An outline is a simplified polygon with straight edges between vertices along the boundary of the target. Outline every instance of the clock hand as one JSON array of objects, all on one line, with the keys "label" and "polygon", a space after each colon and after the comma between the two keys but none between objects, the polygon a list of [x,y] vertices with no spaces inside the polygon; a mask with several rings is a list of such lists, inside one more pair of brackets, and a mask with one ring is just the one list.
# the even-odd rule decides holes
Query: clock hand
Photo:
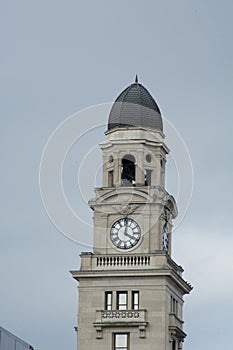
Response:
[{"label": "clock hand", "polygon": [[125,223],[124,235],[127,235],[128,221],[127,216],[125,219],[126,225]]},{"label": "clock hand", "polygon": [[130,233],[125,232],[124,234],[130,238],[134,238],[134,236],[129,234]]},{"label": "clock hand", "polygon": [[124,231],[124,236],[126,236],[132,239],[134,238],[134,236],[129,234],[127,231],[128,227],[128,218],[126,217],[125,219],[126,223]]}]

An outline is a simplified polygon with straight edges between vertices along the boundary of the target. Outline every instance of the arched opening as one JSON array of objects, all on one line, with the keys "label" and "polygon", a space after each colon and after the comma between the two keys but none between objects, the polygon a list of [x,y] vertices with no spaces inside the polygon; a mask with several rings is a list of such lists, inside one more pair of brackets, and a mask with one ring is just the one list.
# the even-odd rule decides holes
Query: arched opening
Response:
[{"label": "arched opening", "polygon": [[122,167],[121,180],[122,186],[130,186],[135,185],[135,160],[134,156],[130,155],[127,155],[122,158]]}]

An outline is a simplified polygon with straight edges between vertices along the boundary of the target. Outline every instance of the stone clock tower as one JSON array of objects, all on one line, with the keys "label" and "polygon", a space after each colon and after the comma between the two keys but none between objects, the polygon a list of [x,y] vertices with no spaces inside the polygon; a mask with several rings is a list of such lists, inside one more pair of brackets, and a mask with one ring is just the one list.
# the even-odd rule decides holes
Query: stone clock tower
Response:
[{"label": "stone clock tower", "polygon": [[186,335],[183,329],[183,295],[189,293],[192,288],[182,277],[183,269],[171,259],[172,221],[178,215],[175,200],[165,189],[165,174],[166,156],[170,152],[164,141],[163,126],[160,109],[146,88],[140,84],[136,81],[128,87],[118,96],[110,112],[106,134],[106,142],[100,146],[103,154],[103,187],[95,189],[95,198],[88,202],[94,214],[94,241],[93,252],[81,252],[81,268],[77,271],[72,271],[72,275],[79,283],[78,322],[78,350],[180,350]]}]

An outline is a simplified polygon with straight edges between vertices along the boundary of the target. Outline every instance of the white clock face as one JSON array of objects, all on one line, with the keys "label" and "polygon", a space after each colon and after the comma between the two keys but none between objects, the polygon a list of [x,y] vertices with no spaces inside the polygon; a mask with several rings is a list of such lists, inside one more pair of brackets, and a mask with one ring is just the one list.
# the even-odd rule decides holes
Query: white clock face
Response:
[{"label": "white clock face", "polygon": [[141,235],[141,231],[139,226],[134,220],[127,217],[126,217],[116,221],[112,226],[110,230],[110,237],[112,242],[117,248],[122,249],[129,249],[133,247],[139,242]]}]

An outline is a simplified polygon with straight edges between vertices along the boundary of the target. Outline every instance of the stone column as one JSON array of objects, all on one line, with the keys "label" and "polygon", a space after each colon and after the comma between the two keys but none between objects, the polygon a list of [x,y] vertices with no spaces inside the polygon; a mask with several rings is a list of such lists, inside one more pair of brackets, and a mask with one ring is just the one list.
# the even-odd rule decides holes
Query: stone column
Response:
[{"label": "stone column", "polygon": [[119,157],[118,153],[114,153],[114,185],[119,186],[121,183],[121,159]]},{"label": "stone column", "polygon": [[144,185],[145,181],[145,172],[143,164],[143,151],[139,151],[137,154],[137,157],[135,167],[136,177],[135,175],[136,184],[139,184]]}]

